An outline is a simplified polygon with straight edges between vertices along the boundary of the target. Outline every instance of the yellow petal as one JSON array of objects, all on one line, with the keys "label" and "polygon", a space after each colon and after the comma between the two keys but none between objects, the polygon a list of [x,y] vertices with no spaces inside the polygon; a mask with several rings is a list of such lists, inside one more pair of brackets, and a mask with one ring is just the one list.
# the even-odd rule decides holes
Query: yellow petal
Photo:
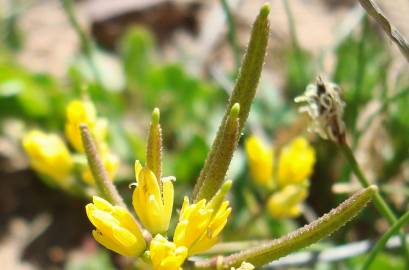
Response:
[{"label": "yellow petal", "polygon": [[115,226],[112,228],[114,240],[115,239],[116,240],[122,245],[126,247],[131,247],[136,244],[137,240],[135,236],[130,232],[124,228],[123,228],[119,226]]},{"label": "yellow petal", "polygon": [[97,209],[104,211],[108,211],[109,212],[113,210],[113,207],[109,202],[102,198],[98,196],[93,196],[93,202]]},{"label": "yellow petal", "polygon": [[92,233],[94,239],[106,248],[115,252],[123,256],[134,256],[134,254],[129,252],[131,251],[130,250],[124,249],[116,242],[111,239],[112,238],[107,237],[100,232],[101,231],[93,230]]},{"label": "yellow petal", "polygon": [[136,160],[135,163],[134,167],[135,171],[136,180],[138,181],[138,178],[140,173],[142,169],[142,166],[139,160]]},{"label": "yellow petal", "polygon": [[165,219],[168,227],[172,215],[174,196],[174,191],[173,184],[171,180],[165,180],[161,183],[163,183],[163,199],[164,211],[166,216]]},{"label": "yellow petal", "polygon": [[135,234],[136,233],[140,231],[140,230],[134,218],[128,210],[122,207],[116,206],[113,207],[112,215],[120,222],[121,226],[127,229],[133,233]]}]

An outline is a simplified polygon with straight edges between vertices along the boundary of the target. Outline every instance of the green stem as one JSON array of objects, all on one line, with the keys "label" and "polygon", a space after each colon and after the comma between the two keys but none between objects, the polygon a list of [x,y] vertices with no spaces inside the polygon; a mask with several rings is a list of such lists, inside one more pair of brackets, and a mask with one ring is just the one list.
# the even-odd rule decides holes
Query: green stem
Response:
[{"label": "green stem", "polygon": [[72,0],[62,0],[63,4],[64,10],[68,18],[70,23],[74,29],[78,36],[81,44],[81,48],[84,54],[92,72],[94,73],[95,80],[101,87],[103,84],[97,66],[94,60],[94,51],[93,53],[94,47],[93,43],[91,39],[82,29],[75,14],[73,6]]},{"label": "green stem", "polygon": [[235,22],[231,11],[229,6],[227,2],[227,0],[221,0],[222,7],[225,14],[228,26],[228,34],[229,42],[233,52],[235,64],[236,68],[235,73],[236,75],[240,67],[240,49],[237,38]]},{"label": "green stem", "polygon": [[96,145],[88,128],[86,124],[81,124],[80,128],[82,140],[86,156],[94,179],[97,187],[100,193],[110,202],[115,205],[121,206],[126,208],[122,198],[119,194],[116,188],[111,181],[99,155],[98,154]]},{"label": "green stem", "polygon": [[[363,187],[367,187],[370,186],[370,183],[364,174],[355,158],[355,157],[347,143],[341,143],[340,146],[342,151],[349,163],[356,176]],[[379,192],[376,192],[374,196],[374,202],[375,206],[381,215],[385,217],[390,225],[394,225],[397,221],[397,219],[394,213],[380,194]],[[407,244],[406,238],[403,232],[401,232],[400,235],[401,238],[403,251],[407,260],[409,261],[409,250]]]},{"label": "green stem", "polygon": [[408,211],[396,222],[394,224],[387,232],[383,234],[383,235],[378,241],[372,249],[372,250],[365,262],[362,268],[362,270],[367,270],[377,255],[385,246],[390,237],[392,237],[395,233],[399,231],[401,227],[405,225],[409,220],[409,211]]},{"label": "green stem", "polygon": [[[128,209],[121,196],[109,177],[100,157],[98,154],[96,145],[94,140],[86,124],[81,124],[80,127],[82,141],[87,158],[88,162],[90,168],[97,187],[101,195],[111,203],[118,206]],[[152,236],[148,231],[144,229],[138,221],[133,217],[134,220],[138,227],[142,230],[144,238],[147,243],[150,243]]]},{"label": "green stem", "polygon": [[160,116],[160,112],[158,108],[155,108],[152,114],[152,118],[150,128],[148,139],[147,151],[146,158],[146,165],[155,175],[162,191],[161,171],[162,153],[162,134],[161,127],[159,122]]},{"label": "green stem", "polygon": [[292,47],[293,47],[297,63],[298,63],[297,67],[299,76],[300,76],[300,81],[303,83],[307,81],[306,77],[307,77],[306,73],[305,72],[305,63],[304,63],[301,49],[297,34],[296,28],[295,26],[293,14],[289,3],[288,0],[283,0],[283,3],[286,14],[288,21],[289,30],[291,41]]}]

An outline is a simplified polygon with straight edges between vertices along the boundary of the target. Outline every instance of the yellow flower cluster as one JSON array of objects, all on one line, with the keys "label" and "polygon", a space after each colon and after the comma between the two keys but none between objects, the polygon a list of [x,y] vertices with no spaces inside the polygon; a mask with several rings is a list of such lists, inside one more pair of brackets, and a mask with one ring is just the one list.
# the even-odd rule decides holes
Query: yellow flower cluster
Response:
[{"label": "yellow flower cluster", "polygon": [[[107,126],[107,121],[103,118],[98,118],[94,104],[91,101],[73,100],[68,105],[66,109],[66,116],[65,133],[68,140],[76,151],[80,153],[84,153],[80,129],[80,124],[86,124],[95,140],[99,151],[100,156],[110,178],[113,180],[119,166],[119,161],[118,157],[110,152],[106,142]],[[82,177],[85,182],[91,185],[96,185],[90,169],[87,165],[83,170]]]},{"label": "yellow flower cluster", "polygon": [[291,184],[300,184],[311,175],[313,171],[313,167],[315,163],[315,151],[305,138],[301,137],[297,137],[291,143],[283,148],[280,153],[280,158],[278,164],[277,179],[280,186],[285,186]]},{"label": "yellow flower cluster", "polygon": [[73,161],[68,149],[62,139],[57,134],[47,134],[38,130],[32,130],[25,135],[23,139],[23,147],[29,157],[31,166],[40,173],[48,177],[56,183],[62,186],[66,186],[73,166]]},{"label": "yellow flower cluster", "polygon": [[187,257],[188,251],[186,247],[182,246],[176,246],[176,244],[169,241],[164,237],[158,233],[150,244],[150,255],[153,265],[153,269],[158,270],[182,270],[181,266]]},{"label": "yellow flower cluster", "polygon": [[253,180],[259,185],[265,187],[272,188],[273,178],[273,173],[274,153],[272,148],[265,145],[260,139],[255,136],[250,136],[245,142],[245,147],[248,159],[250,166],[250,172]]},{"label": "yellow flower cluster", "polygon": [[189,200],[186,196],[180,213],[179,222],[176,227],[173,240],[177,246],[183,246],[187,247],[190,255],[200,253],[212,247],[217,241],[217,237],[227,223],[227,219],[231,212],[228,201],[224,201],[219,207],[218,209],[215,209],[211,203],[206,203],[206,200],[202,200],[197,203],[189,204]]},{"label": "yellow flower cluster", "polygon": [[246,140],[246,151],[249,162],[251,176],[255,183],[263,187],[274,188],[274,192],[270,196],[267,203],[267,208],[272,216],[278,218],[289,218],[298,216],[302,210],[302,203],[308,195],[309,178],[313,171],[313,168],[316,160],[315,155],[315,151],[305,138],[301,137],[296,138],[282,148],[279,154],[276,164],[274,164],[273,149],[263,144],[259,138],[252,136]]},{"label": "yellow flower cluster", "polygon": [[[36,130],[32,130],[25,134],[22,141],[23,147],[29,158],[32,167],[39,173],[48,177],[53,183],[63,187],[68,188],[71,182],[71,175],[74,167],[73,156],[68,149],[62,138],[55,134],[49,134]],[[111,179],[113,179],[119,167],[119,160],[117,156],[109,152],[108,146],[106,142],[107,126],[107,121],[101,118],[97,118],[95,106],[89,101],[72,100],[66,108],[66,117],[65,134],[69,142],[76,151],[82,155],[84,151],[81,138],[80,129],[80,124],[87,124],[97,143],[99,151],[105,167]],[[81,171],[82,179],[88,184],[95,185],[90,168],[86,164]]]},{"label": "yellow flower cluster", "polygon": [[269,198],[267,203],[267,207],[270,213],[273,217],[280,218],[290,218],[300,216],[302,208],[301,202],[305,200],[308,195],[308,185],[288,185],[283,188],[277,192],[272,194]]},{"label": "yellow flower cluster", "polygon": [[[133,205],[138,218],[146,229],[155,236],[150,243],[149,252],[152,265],[154,270],[180,270],[182,265],[188,256],[200,253],[212,247],[217,241],[219,235],[225,226],[231,211],[228,201],[224,201],[224,197],[233,182],[227,180],[210,202],[204,200],[190,204],[189,199],[185,197],[173,238],[171,242],[164,237],[167,233],[173,206],[173,183],[174,177],[164,177],[159,181],[151,170],[143,166],[136,160],[135,169],[137,183],[133,195]],[[89,219],[96,228],[93,232],[94,238],[103,246],[124,256],[138,256],[146,249],[146,243],[142,236],[141,231],[128,211],[121,207],[113,206],[101,198],[94,196],[93,203],[86,205],[86,211]]]},{"label": "yellow flower cluster", "polygon": [[[81,135],[79,127],[82,123],[88,126],[93,135],[96,133],[94,132],[97,120],[96,110],[93,104],[90,101],[74,100],[67,105],[66,110],[66,116],[65,133],[69,141],[76,151],[80,152],[84,152],[84,149],[82,143]],[[102,130],[102,134],[104,134],[106,130]]]},{"label": "yellow flower cluster", "polygon": [[229,203],[223,199],[231,187],[232,181],[226,181],[209,202],[204,199],[191,204],[185,196],[172,241],[166,238],[172,215],[174,197],[173,176],[161,177],[161,130],[159,122],[159,110],[155,109],[152,115],[151,131],[148,138],[147,161],[146,165],[142,166],[138,159],[135,163],[135,176],[136,182],[130,186],[135,186],[132,198],[132,205],[141,224],[153,237],[147,249],[145,240],[142,236],[141,229],[128,211],[121,207],[113,206],[106,201],[98,197],[94,197],[94,201],[86,206],[86,210],[88,217],[95,228],[93,235],[96,241],[107,248],[125,256],[140,256],[144,250],[151,260],[153,270],[180,270],[182,265],[188,256],[200,253],[212,247],[217,241],[219,235],[225,226],[231,211]]}]

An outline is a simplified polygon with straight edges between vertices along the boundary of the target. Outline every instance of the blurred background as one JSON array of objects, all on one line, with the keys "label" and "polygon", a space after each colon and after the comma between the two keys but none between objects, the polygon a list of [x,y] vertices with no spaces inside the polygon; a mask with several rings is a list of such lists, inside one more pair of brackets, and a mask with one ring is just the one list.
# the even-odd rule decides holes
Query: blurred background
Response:
[{"label": "blurred background", "polygon": [[[401,214],[407,210],[409,194],[409,105],[409,75],[405,58],[355,0],[225,0],[95,0],[69,1],[45,0],[0,0],[0,261],[3,269],[131,269],[127,262],[97,245],[90,234],[92,227],[85,216],[84,205],[90,201],[87,195],[71,192],[52,183],[31,167],[30,160],[22,146],[22,139],[32,128],[59,134],[63,140],[67,106],[72,100],[85,99],[92,101],[99,117],[107,119],[109,149],[120,160],[114,181],[126,199],[130,201],[131,191],[127,186],[134,180],[133,165],[135,159],[144,160],[148,127],[152,110],[160,107],[164,144],[164,175],[173,175],[177,177],[175,210],[180,207],[184,195],[189,195],[205,159],[235,80],[250,35],[251,25],[264,1],[271,4],[269,47],[261,80],[248,122],[229,170],[229,178],[235,180],[231,197],[234,212],[222,239],[226,241],[240,241],[275,238],[303,225],[327,212],[359,188],[348,166],[333,144],[307,132],[308,119],[297,112],[293,99],[304,92],[306,86],[320,74],[341,86],[346,103],[345,120],[348,132],[348,140],[369,179],[377,182],[396,212]],[[313,169],[308,175],[308,191],[303,201],[303,212],[290,217],[277,217],[267,209],[266,202],[275,189],[266,191],[252,180],[244,143],[250,135],[256,135],[278,156],[295,138],[304,137],[314,150]],[[317,251],[362,240],[376,239],[388,226],[371,206],[353,222],[313,248]],[[409,37],[409,2],[404,0],[378,0],[379,5],[404,36]],[[335,262],[317,262],[291,267],[298,269],[358,269],[364,257],[351,255]],[[372,269],[403,269],[403,260],[397,250],[388,250],[378,256]],[[72,178],[81,179],[80,175],[73,173]]]}]

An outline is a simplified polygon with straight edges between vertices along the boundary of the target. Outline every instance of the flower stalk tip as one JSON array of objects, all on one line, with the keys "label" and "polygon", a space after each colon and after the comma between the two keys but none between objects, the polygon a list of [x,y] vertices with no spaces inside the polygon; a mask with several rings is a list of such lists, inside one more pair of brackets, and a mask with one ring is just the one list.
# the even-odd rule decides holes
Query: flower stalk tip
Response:
[{"label": "flower stalk tip", "polygon": [[148,141],[146,157],[146,166],[154,173],[161,188],[162,188],[161,177],[161,173],[162,151],[162,134],[161,127],[159,122],[160,118],[160,112],[158,108],[155,108],[152,114],[152,118],[148,137]]},{"label": "flower stalk tip", "polygon": [[239,103],[235,103],[232,107],[230,111],[230,115],[228,116],[231,118],[237,118],[240,112],[240,105]]},{"label": "flower stalk tip", "polygon": [[269,15],[270,11],[270,7],[269,3],[264,3],[260,9],[260,16],[265,17],[267,17]]},{"label": "flower stalk tip", "polygon": [[152,116],[152,125],[156,125],[159,124],[160,116],[160,112],[159,108],[155,108],[153,111]]}]

